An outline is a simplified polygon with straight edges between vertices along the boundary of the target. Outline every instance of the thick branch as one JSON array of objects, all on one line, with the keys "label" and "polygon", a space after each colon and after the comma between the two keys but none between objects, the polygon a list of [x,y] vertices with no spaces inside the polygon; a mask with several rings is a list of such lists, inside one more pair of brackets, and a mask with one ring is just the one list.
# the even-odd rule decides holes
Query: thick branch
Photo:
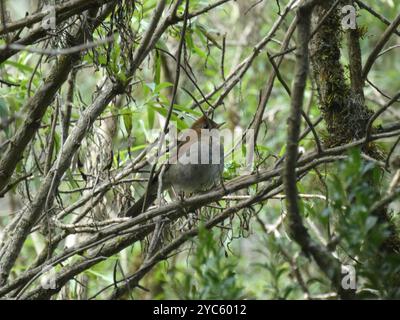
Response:
[{"label": "thick branch", "polygon": [[[97,7],[108,2],[115,1],[113,0],[72,0],[65,3],[59,4],[54,6],[56,17],[65,13],[72,10],[74,14],[78,12],[82,12],[91,8]],[[18,30],[25,27],[29,27],[36,23],[40,22],[44,18],[45,18],[48,13],[49,12],[43,11],[11,23],[6,25],[6,28],[0,28],[0,35]]]},{"label": "thick branch", "polygon": [[329,251],[314,241],[309,235],[307,230],[303,224],[298,202],[296,165],[298,156],[298,143],[300,132],[301,114],[309,64],[308,57],[308,43],[310,39],[311,29],[311,15],[313,7],[317,1],[309,1],[300,7],[297,12],[298,18],[298,25],[297,29],[298,39],[298,49],[296,53],[296,61],[295,78],[292,90],[292,104],[288,121],[287,152],[283,177],[289,223],[289,229],[292,237],[301,247],[304,252],[314,258],[320,268],[331,281],[333,286],[341,296],[348,296],[340,287],[340,262],[333,258]]},{"label": "thick branch", "polygon": [[[54,190],[58,187],[61,177],[69,166],[72,156],[78,148],[81,141],[96,118],[100,114],[115,95],[120,91],[119,84],[107,85],[105,90],[101,93],[90,107],[86,109],[84,114],[79,120],[70,136],[65,143],[57,160],[47,175],[40,188],[30,208],[25,209],[25,212],[15,228],[12,236],[5,245],[6,250],[0,261],[0,284],[4,284],[14,263],[31,228],[39,217],[43,210],[50,207],[54,197]],[[74,54],[61,57],[62,65],[65,68],[53,70],[48,79],[38,92],[30,101],[36,102],[36,113],[31,111],[28,115],[26,123],[16,135],[17,139],[15,139],[0,162],[0,174],[3,174],[4,179],[9,179],[15,167],[15,163],[10,163],[10,158],[15,162],[19,161],[25,147],[30,140],[29,134],[33,135],[39,125],[40,120],[59,87],[66,79],[75,62],[79,59],[79,55]],[[78,26],[77,36],[83,39],[83,29]],[[58,76],[57,81],[53,80],[56,74]],[[45,86],[49,81],[52,87]],[[15,141],[19,143],[17,149]],[[4,183],[2,178],[0,183]],[[4,186],[0,185],[1,190]]]},{"label": "thick branch", "polygon": [[[52,102],[56,93],[67,78],[69,73],[73,66],[79,59],[80,54],[73,54],[61,56],[58,62],[51,69],[48,77],[36,92],[26,103],[23,108],[28,112],[24,122],[12,139],[11,139],[7,149],[3,154],[0,160],[0,191],[6,186],[16,167],[17,163],[21,160],[24,150],[39,128],[41,120],[45,113],[48,107]],[[82,30],[77,32],[77,36],[82,42]]]},{"label": "thick branch", "polygon": [[[363,104],[364,102],[364,89],[363,91],[364,84],[364,80],[362,76],[362,58],[360,44],[359,40],[360,36],[360,31],[357,26],[356,29],[349,29],[347,33],[348,52],[349,58],[349,66],[350,72],[351,86],[353,91],[360,99]],[[350,4],[353,4],[353,0],[350,0]]]}]

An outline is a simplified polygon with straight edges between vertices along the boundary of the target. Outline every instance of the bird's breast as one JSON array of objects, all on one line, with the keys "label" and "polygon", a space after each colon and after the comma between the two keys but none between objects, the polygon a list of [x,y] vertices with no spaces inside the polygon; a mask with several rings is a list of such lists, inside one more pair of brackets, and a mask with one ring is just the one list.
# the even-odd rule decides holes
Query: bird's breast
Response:
[{"label": "bird's breast", "polygon": [[207,189],[220,179],[224,164],[224,157],[223,144],[215,139],[200,139],[188,145],[183,145],[178,152],[178,158],[176,163],[170,164],[165,177],[171,184],[176,191],[194,192]]}]

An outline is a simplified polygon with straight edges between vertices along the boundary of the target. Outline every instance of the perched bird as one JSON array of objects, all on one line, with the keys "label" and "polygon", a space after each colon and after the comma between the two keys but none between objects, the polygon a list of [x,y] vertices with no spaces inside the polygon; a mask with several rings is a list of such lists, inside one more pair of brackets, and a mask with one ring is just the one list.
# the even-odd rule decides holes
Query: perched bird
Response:
[{"label": "perched bird", "polygon": [[213,135],[211,130],[220,128],[222,124],[218,124],[204,115],[193,123],[189,131],[186,141],[178,142],[178,147],[175,157],[171,157],[167,164],[162,165],[167,167],[161,169],[153,178],[148,188],[147,194],[143,195],[138,201],[125,212],[125,216],[134,217],[138,215],[144,211],[156,200],[159,187],[159,175],[162,174],[162,191],[171,188],[176,192],[181,193],[193,193],[207,189],[220,181],[224,165],[224,154],[223,145],[218,137]]}]

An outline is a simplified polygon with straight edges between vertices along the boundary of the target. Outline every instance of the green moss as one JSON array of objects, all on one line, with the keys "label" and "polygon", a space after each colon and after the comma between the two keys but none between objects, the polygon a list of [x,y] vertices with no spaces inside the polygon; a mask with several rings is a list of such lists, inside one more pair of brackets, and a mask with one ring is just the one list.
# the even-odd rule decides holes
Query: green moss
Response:
[{"label": "green moss", "polygon": [[[338,8],[336,11],[331,13],[310,42],[312,69],[315,82],[317,86],[319,99],[320,102],[319,107],[326,123],[329,136],[325,141],[327,146],[335,146],[343,144],[352,140],[360,138],[365,135],[365,128],[372,113],[365,105],[363,99],[359,98],[351,89],[343,66],[340,61],[341,55],[340,49],[343,32],[340,21],[340,12]],[[313,20],[314,28],[317,26],[321,18],[325,16],[331,5],[329,0],[326,3],[316,8],[314,13]]]}]

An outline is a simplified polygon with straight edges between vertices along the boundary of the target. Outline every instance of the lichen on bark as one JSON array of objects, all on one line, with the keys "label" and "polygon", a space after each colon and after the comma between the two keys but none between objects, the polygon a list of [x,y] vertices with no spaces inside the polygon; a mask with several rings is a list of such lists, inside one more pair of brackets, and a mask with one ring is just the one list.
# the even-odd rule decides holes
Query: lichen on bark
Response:
[{"label": "lichen on bark", "polygon": [[[341,43],[343,32],[341,24],[340,4],[329,15],[324,21],[310,42],[310,46],[312,73],[318,91],[319,103],[319,107],[325,120],[328,133],[328,137],[324,141],[326,146],[336,146],[364,136],[367,123],[373,113],[365,106],[363,97],[351,88],[341,61]],[[320,5],[316,6],[312,18],[312,24],[315,29],[328,12],[334,1],[325,1]]]},{"label": "lichen on bark", "polygon": [[[374,113],[365,105],[363,91],[363,84],[361,80],[361,55],[357,52],[359,48],[359,32],[355,31],[348,37],[348,41],[357,41],[349,47],[350,71],[350,79],[347,78],[341,59],[341,44],[344,33],[341,23],[340,8],[344,5],[349,4],[349,0],[344,0],[326,17],[335,1],[327,0],[315,7],[312,16],[312,25],[314,30],[318,29],[310,41],[309,47],[310,51],[312,75],[318,91],[319,105],[328,133],[324,140],[325,147],[331,147],[341,145],[356,139],[365,138],[368,121]],[[400,252],[400,240],[395,226],[386,208],[383,208],[374,214],[378,216],[379,221],[388,223],[390,235],[382,245],[383,252]],[[364,146],[362,151],[373,158],[380,160],[384,159],[384,154],[376,144],[372,142]],[[369,183],[373,184],[372,179]]]}]

